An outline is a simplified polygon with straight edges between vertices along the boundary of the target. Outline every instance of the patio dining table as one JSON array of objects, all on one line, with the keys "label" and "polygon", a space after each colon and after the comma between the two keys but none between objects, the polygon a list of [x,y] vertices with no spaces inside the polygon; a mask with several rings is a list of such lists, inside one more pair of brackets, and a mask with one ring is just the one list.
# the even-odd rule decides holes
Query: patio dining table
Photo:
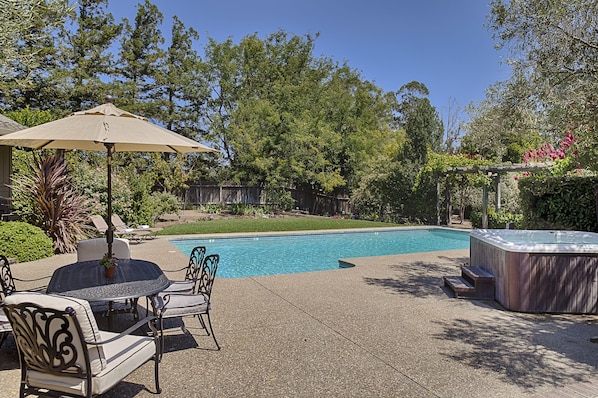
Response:
[{"label": "patio dining table", "polygon": [[104,267],[100,266],[98,260],[94,260],[78,262],[58,268],[53,274],[47,288],[47,294],[58,294],[96,302],[100,301],[111,302],[128,299],[133,300],[135,304],[140,297],[150,297],[155,295],[168,287],[171,283],[157,264],[146,260],[130,259],[120,259],[115,269],[114,277],[110,278],[105,276]]}]

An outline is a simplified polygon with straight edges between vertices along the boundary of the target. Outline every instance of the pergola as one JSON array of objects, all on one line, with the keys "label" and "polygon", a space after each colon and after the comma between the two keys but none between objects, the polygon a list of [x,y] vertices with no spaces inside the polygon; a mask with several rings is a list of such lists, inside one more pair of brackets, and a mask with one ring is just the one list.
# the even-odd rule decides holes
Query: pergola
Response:
[{"label": "pergola", "polygon": [[[453,174],[483,173],[492,178],[495,191],[495,211],[500,211],[501,195],[500,186],[501,174],[508,172],[532,171],[547,168],[553,166],[554,162],[546,162],[544,163],[526,163],[499,165],[483,166],[472,166],[452,167],[447,169],[444,175]],[[482,228],[488,228],[488,215],[487,211],[488,203],[488,194],[490,185],[484,185],[483,189],[482,212]],[[440,181],[441,173],[436,172],[437,202],[437,225],[441,225],[441,186]],[[450,223],[450,218],[448,222]]]}]

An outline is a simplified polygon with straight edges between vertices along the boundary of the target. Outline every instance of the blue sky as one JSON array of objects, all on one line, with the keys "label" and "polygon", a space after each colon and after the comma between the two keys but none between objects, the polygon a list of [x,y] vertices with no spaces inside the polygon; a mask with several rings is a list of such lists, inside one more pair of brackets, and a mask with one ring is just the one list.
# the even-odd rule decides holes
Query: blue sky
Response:
[{"label": "blue sky", "polygon": [[[173,14],[179,17],[186,26],[195,28],[200,34],[198,51],[202,49],[209,36],[220,43],[230,37],[235,42],[248,35],[256,33],[262,38],[281,29],[300,36],[319,33],[320,37],[315,42],[315,55],[328,57],[340,62],[345,61],[365,78],[374,82],[386,91],[396,91],[404,84],[414,80],[424,83],[430,89],[430,100],[445,120],[450,98],[454,99],[460,107],[484,99],[484,90],[493,83],[509,78],[509,68],[502,62],[503,56],[495,50],[491,36],[484,26],[490,8],[485,0],[374,0],[366,1],[344,0],[210,0],[152,0],[164,15],[163,35],[168,38]],[[110,0],[108,8],[117,20],[125,16],[133,22],[138,1]]]}]

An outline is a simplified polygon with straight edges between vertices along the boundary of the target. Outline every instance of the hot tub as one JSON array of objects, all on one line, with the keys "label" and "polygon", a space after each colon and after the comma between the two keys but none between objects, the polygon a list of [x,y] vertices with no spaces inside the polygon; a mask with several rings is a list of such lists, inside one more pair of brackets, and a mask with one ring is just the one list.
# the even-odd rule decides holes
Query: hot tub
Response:
[{"label": "hot tub", "polygon": [[495,275],[495,299],[507,309],[515,311],[532,312],[598,314],[598,234],[578,231],[522,230],[487,230],[481,229],[472,231],[470,235],[470,265],[480,267]]}]

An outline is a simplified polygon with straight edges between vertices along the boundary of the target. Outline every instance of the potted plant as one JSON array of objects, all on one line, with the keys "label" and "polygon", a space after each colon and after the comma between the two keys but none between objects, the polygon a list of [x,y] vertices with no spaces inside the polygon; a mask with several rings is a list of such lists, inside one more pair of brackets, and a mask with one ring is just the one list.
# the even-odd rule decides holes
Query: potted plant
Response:
[{"label": "potted plant", "polygon": [[115,268],[117,264],[118,260],[114,255],[109,255],[107,252],[102,258],[100,261],[100,265],[104,267],[106,277],[109,278],[113,278],[114,276]]}]

